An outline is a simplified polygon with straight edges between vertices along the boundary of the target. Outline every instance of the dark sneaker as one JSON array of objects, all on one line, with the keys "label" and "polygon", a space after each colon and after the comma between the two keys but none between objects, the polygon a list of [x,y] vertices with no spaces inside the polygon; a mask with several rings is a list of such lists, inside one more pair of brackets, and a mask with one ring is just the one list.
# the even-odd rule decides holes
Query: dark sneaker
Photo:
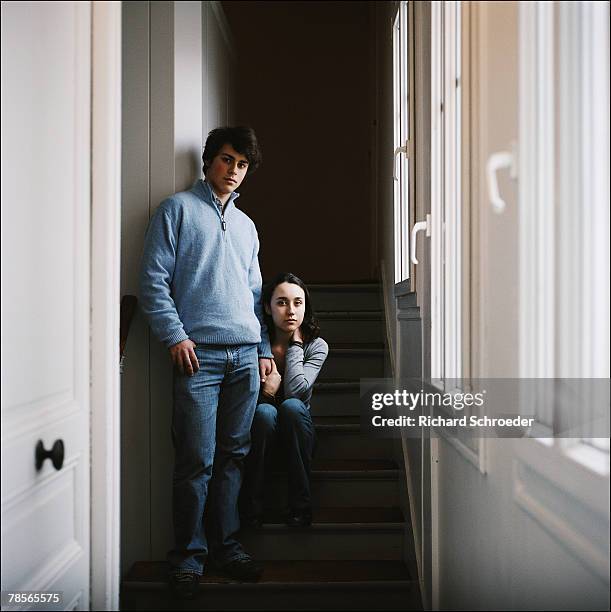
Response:
[{"label": "dark sneaker", "polygon": [[234,579],[242,581],[258,581],[263,572],[263,566],[250,557],[241,557],[219,567],[218,568],[220,572]]},{"label": "dark sneaker", "polygon": [[174,572],[169,574],[169,582],[171,591],[174,596],[179,599],[193,599],[197,593],[200,577],[198,574],[191,572]]},{"label": "dark sneaker", "polygon": [[303,510],[299,510],[291,511],[288,515],[286,519],[286,523],[288,527],[294,528],[298,528],[309,527],[312,522],[312,512],[308,508]]}]

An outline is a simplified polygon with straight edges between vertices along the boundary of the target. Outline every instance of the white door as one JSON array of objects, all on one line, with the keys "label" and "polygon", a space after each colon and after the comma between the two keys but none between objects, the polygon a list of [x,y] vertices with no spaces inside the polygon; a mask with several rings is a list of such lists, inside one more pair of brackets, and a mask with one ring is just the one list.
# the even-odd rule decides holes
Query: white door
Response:
[{"label": "white door", "polygon": [[[89,433],[90,215],[90,145],[91,5],[87,2],[2,3],[2,495],[2,590],[63,592],[63,602],[45,609],[89,609],[89,487],[90,453]],[[48,451],[60,439],[64,446],[63,464],[59,470],[47,458],[39,471],[35,465],[35,448],[40,440]]]}]

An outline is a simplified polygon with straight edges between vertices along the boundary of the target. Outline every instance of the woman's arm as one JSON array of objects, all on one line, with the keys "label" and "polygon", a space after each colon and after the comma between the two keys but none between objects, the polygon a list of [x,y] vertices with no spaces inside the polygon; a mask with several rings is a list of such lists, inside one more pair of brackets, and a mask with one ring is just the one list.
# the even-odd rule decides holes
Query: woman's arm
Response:
[{"label": "woman's arm", "polygon": [[307,397],[328,355],[328,344],[321,338],[316,338],[308,347],[308,355],[307,360],[304,355],[304,348],[296,344],[289,346],[287,350],[285,359],[284,384],[284,394],[287,399],[293,397],[299,399],[303,399]]}]

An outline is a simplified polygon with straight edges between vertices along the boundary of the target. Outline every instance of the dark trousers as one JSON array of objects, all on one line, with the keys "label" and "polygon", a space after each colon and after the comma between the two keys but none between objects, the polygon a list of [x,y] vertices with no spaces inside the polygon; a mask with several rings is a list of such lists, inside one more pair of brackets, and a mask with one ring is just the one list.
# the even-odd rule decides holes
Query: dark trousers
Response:
[{"label": "dark trousers", "polygon": [[291,509],[296,511],[311,509],[310,476],[312,459],[316,444],[316,435],[309,408],[299,399],[291,398],[282,402],[277,408],[271,404],[261,403],[257,405],[251,430],[251,449],[246,461],[244,483],[240,500],[240,508],[243,516],[261,516],[264,509],[264,490],[265,476],[274,466],[270,464],[274,451],[279,451],[278,457],[282,457],[282,467],[286,466],[288,473],[288,502]]}]

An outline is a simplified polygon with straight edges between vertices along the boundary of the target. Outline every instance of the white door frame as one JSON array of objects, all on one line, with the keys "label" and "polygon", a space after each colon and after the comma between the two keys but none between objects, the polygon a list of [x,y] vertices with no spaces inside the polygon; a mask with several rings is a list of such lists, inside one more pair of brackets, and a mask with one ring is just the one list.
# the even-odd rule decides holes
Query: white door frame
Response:
[{"label": "white door frame", "polygon": [[93,1],[92,6],[92,62],[91,225],[91,443],[91,610],[118,610],[120,582],[120,384],[119,371],[120,291],[121,152],[121,2]]}]

